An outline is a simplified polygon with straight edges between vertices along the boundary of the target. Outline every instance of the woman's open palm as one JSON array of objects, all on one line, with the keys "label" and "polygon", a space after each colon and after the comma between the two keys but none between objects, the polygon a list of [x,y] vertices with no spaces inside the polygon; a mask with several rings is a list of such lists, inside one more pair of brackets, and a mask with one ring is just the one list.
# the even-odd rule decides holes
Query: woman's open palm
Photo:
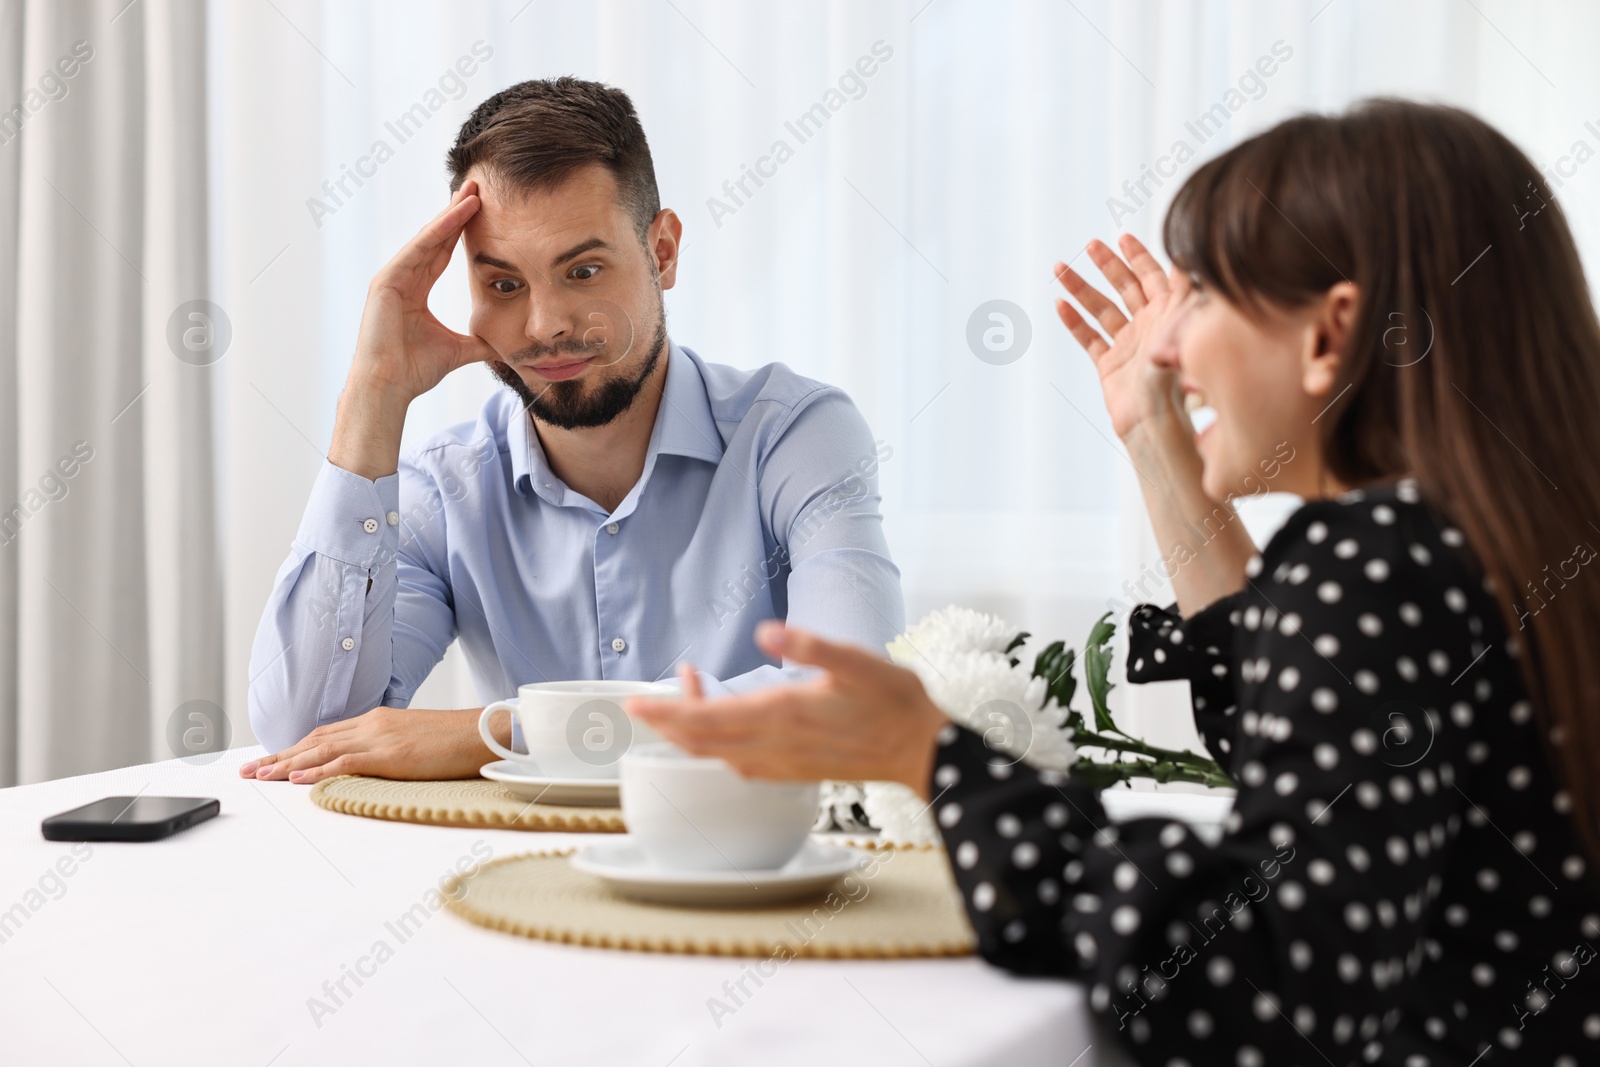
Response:
[{"label": "woman's open palm", "polygon": [[1114,430],[1122,438],[1151,415],[1181,407],[1176,370],[1153,362],[1150,354],[1173,340],[1175,327],[1193,303],[1194,290],[1187,274],[1174,267],[1169,276],[1139,240],[1126,234],[1119,239],[1126,262],[1101,241],[1091,241],[1087,249],[1092,260],[1123,299],[1128,314],[1068,266],[1057,262],[1055,276],[1098,324],[1105,336],[1066,300],[1057,300],[1057,314],[1094,361]]}]

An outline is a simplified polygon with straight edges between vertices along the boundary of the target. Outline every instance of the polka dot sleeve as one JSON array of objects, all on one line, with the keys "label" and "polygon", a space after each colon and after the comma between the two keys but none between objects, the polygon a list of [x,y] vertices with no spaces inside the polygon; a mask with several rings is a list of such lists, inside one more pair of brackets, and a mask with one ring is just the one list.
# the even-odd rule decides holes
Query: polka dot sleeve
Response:
[{"label": "polka dot sleeve", "polygon": [[[1488,667],[1479,612],[1468,619],[1465,588],[1483,597],[1461,560],[1422,519],[1398,521],[1394,507],[1322,502],[1303,506],[1255,561],[1243,594],[1203,611],[1210,635],[1157,608],[1134,613],[1134,646],[1150,655],[1165,642],[1167,664],[1193,682],[1197,701],[1227,700],[1215,713],[1230,720],[1233,751],[1221,758],[1240,786],[1221,841],[1209,845],[1176,821],[1142,819],[1112,826],[1092,789],[988,750],[978,735],[951,726],[942,736],[935,763],[935,809],[984,957],[1012,971],[1083,978],[1090,986],[1090,1001],[1142,1062],[1162,1065],[1406,1062],[1406,1048],[1452,1051],[1466,1063],[1505,1019],[1454,1018],[1436,1042],[1402,1025],[1398,1004],[1419,992],[1418,974],[1440,947],[1427,936],[1438,920],[1447,857],[1469,803],[1457,786],[1474,732],[1439,712],[1467,697]],[[1156,677],[1155,665],[1129,663],[1135,681]]]},{"label": "polka dot sleeve", "polygon": [[1195,724],[1214,758],[1225,758],[1232,750],[1237,708],[1232,673],[1232,628],[1228,618],[1236,598],[1225,597],[1185,620],[1179,616],[1174,605],[1163,609],[1147,604],[1137,605],[1128,616],[1127,680],[1132,684],[1179,679],[1189,681]]}]

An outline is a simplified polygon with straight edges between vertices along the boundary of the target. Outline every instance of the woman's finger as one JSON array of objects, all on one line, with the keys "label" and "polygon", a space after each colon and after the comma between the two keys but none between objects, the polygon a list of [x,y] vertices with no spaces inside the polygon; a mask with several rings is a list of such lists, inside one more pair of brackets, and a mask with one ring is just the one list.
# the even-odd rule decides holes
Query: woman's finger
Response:
[{"label": "woman's finger", "polygon": [[1152,351],[1162,349],[1174,342],[1184,322],[1197,303],[1198,294],[1194,289],[1192,280],[1186,272],[1174,267],[1168,280],[1171,292],[1163,313],[1148,338]]},{"label": "woman's finger", "polygon": [[1139,240],[1130,234],[1123,234],[1118,241],[1133,271],[1137,276],[1147,299],[1153,300],[1159,295],[1167,293],[1170,289],[1168,275],[1155,258]]},{"label": "woman's finger", "polygon": [[664,735],[670,732],[697,732],[739,734],[752,729],[748,724],[761,722],[771,714],[772,707],[784,698],[787,687],[777,686],[751,692],[727,695],[708,700],[701,692],[696,678],[694,694],[686,690],[682,697],[629,697],[624,704],[628,716],[639,718]]},{"label": "woman's finger", "polygon": [[806,665],[820,667],[835,675],[859,679],[899,670],[884,659],[856,646],[826,640],[808,631],[789,627],[776,620],[769,620],[757,626],[756,639],[758,646],[771,655]]},{"label": "woman's finger", "polygon": [[678,674],[682,687],[683,694],[686,698],[698,700],[704,697],[697,670],[690,663],[685,663],[680,666]]},{"label": "woman's finger", "polygon": [[1147,305],[1146,294],[1138,276],[1103,242],[1091,241],[1087,247],[1090,257],[1106,278],[1122,297],[1130,313],[1135,314]]},{"label": "woman's finger", "polygon": [[1062,265],[1057,272],[1057,278],[1068,291],[1095,319],[1106,332],[1114,338],[1127,323],[1127,318],[1115,304],[1091,285],[1069,266]]},{"label": "woman's finger", "polygon": [[724,697],[714,702],[682,703],[669,700],[645,703],[662,705],[638,710],[639,717],[668,740],[694,753],[701,753],[709,746],[742,746],[763,742],[772,717],[759,701]]},{"label": "woman's finger", "polygon": [[681,697],[630,697],[625,702],[625,713],[654,724],[665,718],[675,718],[684,714],[698,714],[708,706],[697,672],[691,663],[680,664],[678,673],[681,689]]},{"label": "woman's finger", "polygon": [[1109,350],[1110,345],[1077,311],[1069,302],[1059,298],[1056,302],[1056,309],[1058,316],[1074,338],[1096,363]]}]

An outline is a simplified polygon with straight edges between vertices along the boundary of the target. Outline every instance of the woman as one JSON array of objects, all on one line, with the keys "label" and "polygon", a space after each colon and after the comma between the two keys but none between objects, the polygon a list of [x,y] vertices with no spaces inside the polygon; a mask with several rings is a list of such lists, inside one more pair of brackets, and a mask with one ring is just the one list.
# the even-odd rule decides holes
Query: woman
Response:
[{"label": "woman", "polygon": [[[1059,316],[1096,363],[1112,422],[1132,457],[1177,595],[1175,608],[1136,607],[1130,620],[1129,680],[1189,679],[1197,725],[1240,788],[1221,843],[1209,847],[1172,822],[1146,818],[1111,828],[1092,789],[991,755],[978,735],[950,724],[911,672],[772,623],[759,638],[770,654],[825,669],[811,684],[713,701],[698,699],[640,704],[636,713],[681,745],[765,777],[901,780],[930,800],[985,958],[1015,972],[1076,977],[1140,1061],[1159,1065],[1332,1063],[1573,1065],[1600,1061],[1600,898],[1592,875],[1600,833],[1600,664],[1587,645],[1600,633],[1600,575],[1584,570],[1600,540],[1600,332],[1570,233],[1536,168],[1504,137],[1464,111],[1378,100],[1338,117],[1296,117],[1205,164],[1180,189],[1165,224],[1170,277],[1132,237],[1088,251],[1126,305],[1126,313],[1063,265],[1057,273],[1089,317],[1060,302]],[[1212,518],[1269,461],[1289,454],[1273,484],[1307,500],[1258,555],[1238,524]]]}]

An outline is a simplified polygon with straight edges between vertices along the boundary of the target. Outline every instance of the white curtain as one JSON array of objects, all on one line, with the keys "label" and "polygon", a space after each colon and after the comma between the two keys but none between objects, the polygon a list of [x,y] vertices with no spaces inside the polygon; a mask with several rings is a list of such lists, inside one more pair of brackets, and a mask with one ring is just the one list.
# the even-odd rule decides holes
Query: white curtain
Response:
[{"label": "white curtain", "polygon": [[[567,73],[614,83],[631,93],[651,141],[663,198],[685,218],[684,264],[667,301],[672,336],[712,360],[748,367],[775,360],[848,389],[893,455],[880,468],[890,545],[903,572],[909,618],[952,601],[1000,612],[1032,632],[1076,640],[1157,563],[1130,468],[1110,435],[1091,367],[1053,317],[1051,263],[1124,229],[1157,246],[1165,203],[1198,162],[1289,115],[1387,92],[1462,104],[1501,127],[1563,182],[1557,191],[1586,251],[1600,250],[1600,193],[1574,142],[1600,147],[1600,73],[1584,52],[1600,31],[1600,10],[1585,2],[1344,0],[1167,2],[918,0],[761,4],[728,0],[252,2],[163,5],[111,3],[7,6],[1,108],[82,35],[98,49],[67,97],[28,119],[21,146],[0,144],[0,301],[16,301],[16,336],[0,335],[0,509],[21,497],[74,441],[91,435],[96,457],[0,556],[0,764],[30,779],[169,754],[168,721],[191,699],[222,703],[238,744],[249,740],[244,699],[249,642],[327,444],[369,277],[445,202],[444,151],[476,103],[512,82]],[[173,358],[164,338],[168,315],[185,299],[220,304],[232,337],[225,355],[203,368]],[[492,385],[485,370],[466,368],[411,408],[408,437],[471,417]],[[1190,738],[1179,685],[1117,689],[1130,722],[1165,743]],[[973,314],[995,299],[1017,305],[1032,337],[1019,359],[968,344]],[[473,701],[460,657],[451,654],[417,702],[461,707]],[[434,290],[435,311],[464,328],[469,307],[459,261]],[[1245,520],[1263,538],[1293,500],[1254,501]],[[358,182],[348,176],[382,139],[393,155]],[[419,104],[427,116],[402,141],[390,127]],[[146,384],[150,390],[113,425],[108,420]],[[162,47],[190,57],[157,63]]]},{"label": "white curtain", "polygon": [[[183,304],[208,296],[204,6],[194,3],[30,0],[5,4],[0,33],[0,322],[0,524],[0,783],[25,782],[147,760],[164,745],[168,723],[183,710],[216,709],[224,698],[221,569],[218,555],[208,368],[179,358],[168,342],[168,322]],[[216,716],[201,714],[202,729],[215,728]]]}]

